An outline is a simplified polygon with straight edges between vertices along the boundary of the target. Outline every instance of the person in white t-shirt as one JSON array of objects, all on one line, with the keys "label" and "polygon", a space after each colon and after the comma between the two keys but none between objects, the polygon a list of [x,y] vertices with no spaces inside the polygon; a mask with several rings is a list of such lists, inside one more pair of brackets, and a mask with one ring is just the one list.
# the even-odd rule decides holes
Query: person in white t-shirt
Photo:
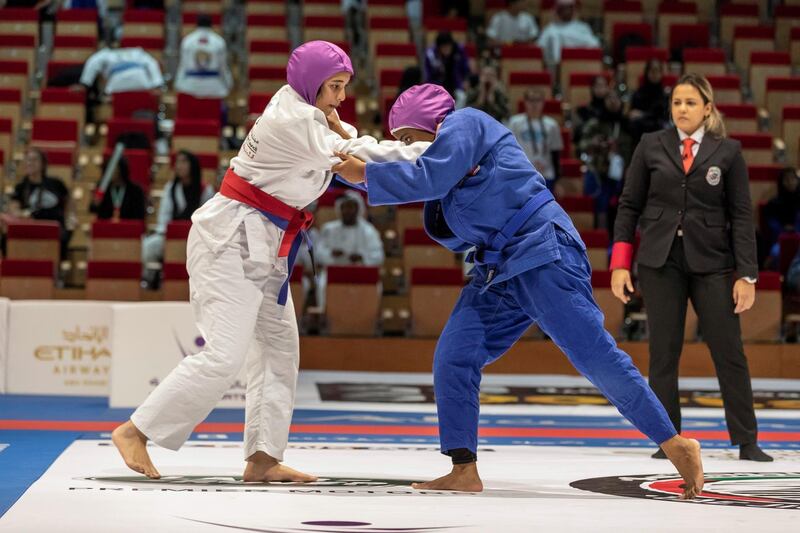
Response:
[{"label": "person in white t-shirt", "polygon": [[576,18],[575,7],[575,0],[556,0],[555,8],[556,12],[556,19],[549,23],[543,30],[537,41],[538,45],[542,48],[545,62],[550,68],[555,68],[561,61],[561,49],[566,48],[600,48],[600,41],[594,34],[588,24]]},{"label": "person in white t-shirt", "polygon": [[526,0],[507,0],[507,9],[496,13],[491,18],[486,34],[492,46],[500,46],[504,44],[523,43],[533,43],[540,32],[535,19],[531,14],[524,10]]},{"label": "person in white t-shirt", "polygon": [[317,307],[325,309],[325,293],[327,282],[327,271],[325,267],[333,265],[353,265],[376,266],[382,265],[385,258],[383,244],[379,232],[367,219],[367,208],[361,195],[354,191],[347,191],[334,202],[338,218],[322,226],[319,238],[316,242],[315,257],[319,265],[316,288]]},{"label": "person in white t-shirt", "polygon": [[348,152],[370,160],[415,160],[430,144],[407,146],[398,141],[380,143],[368,136],[356,138],[356,128],[340,121],[336,109],[345,100],[345,89],[354,73],[350,59],[336,44],[313,40],[294,50],[287,65],[287,84],[278,90],[247,136],[238,155],[233,158],[219,192],[194,213],[186,250],[191,299],[200,332],[206,341],[202,351],[181,361],[132,415],[131,419],[113,431],[112,439],[129,467],[151,478],[160,477],[147,452],[147,441],[177,451],[233,384],[244,366],[247,380],[244,438],[244,482],[313,481],[317,478],[281,464],[288,441],[299,362],[298,329],[288,283],[292,264],[312,219],[303,209],[324,193],[333,178],[331,169],[339,160],[335,153]]},{"label": "person in white t-shirt", "polygon": [[176,75],[175,90],[181,93],[186,93],[199,98],[227,98],[233,84],[233,80],[229,65],[226,43],[222,37],[213,31],[211,17],[202,13],[197,18],[197,28],[182,39],[180,50],[180,60]]},{"label": "person in white t-shirt", "polygon": [[515,115],[510,118],[508,127],[513,133],[529,160],[545,179],[548,187],[551,191],[560,175],[560,154],[563,149],[563,142],[559,125],[552,117],[543,115],[545,96],[541,90],[529,89],[524,93],[525,112]]}]

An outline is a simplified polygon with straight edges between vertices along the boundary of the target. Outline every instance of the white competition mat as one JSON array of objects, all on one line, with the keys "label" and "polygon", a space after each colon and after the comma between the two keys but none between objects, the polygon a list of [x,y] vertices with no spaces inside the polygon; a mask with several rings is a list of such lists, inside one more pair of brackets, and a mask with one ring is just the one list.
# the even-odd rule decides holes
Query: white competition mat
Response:
[{"label": "white competition mat", "polygon": [[1,532],[166,532],[245,531],[270,533],[325,532],[429,532],[442,531],[464,533],[556,531],[727,531],[796,531],[800,513],[800,456],[795,452],[777,452],[775,463],[738,462],[730,451],[708,451],[704,456],[710,496],[697,502],[676,502],[677,478],[669,463],[648,458],[652,450],[609,448],[490,446],[479,450],[479,465],[486,489],[481,495],[414,491],[407,486],[411,481],[426,480],[449,469],[448,460],[429,446],[318,444],[293,444],[287,453],[286,464],[322,476],[318,483],[306,485],[282,484],[243,484],[239,479],[243,467],[241,443],[191,441],[178,453],[150,447],[152,457],[165,479],[158,482],[148,481],[121,466],[121,460],[109,440],[76,440],[0,520]]}]

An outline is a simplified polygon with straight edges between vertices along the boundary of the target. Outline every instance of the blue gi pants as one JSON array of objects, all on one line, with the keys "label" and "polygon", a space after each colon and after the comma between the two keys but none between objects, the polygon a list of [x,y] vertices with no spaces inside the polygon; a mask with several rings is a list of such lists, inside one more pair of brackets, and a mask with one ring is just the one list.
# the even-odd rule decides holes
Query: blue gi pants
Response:
[{"label": "blue gi pants", "polygon": [[487,272],[485,267],[477,267],[473,281],[464,288],[437,345],[434,360],[434,383],[439,422],[441,448],[443,452],[464,447],[476,453],[479,415],[479,389],[483,367],[502,356],[535,321],[567,356],[576,369],[593,383],[634,426],[659,445],[677,434],[665,410],[627,354],[621,351],[604,327],[603,316],[592,296],[590,267],[585,253],[569,234],[555,227],[561,259],[522,273],[504,282],[498,282],[481,294]]}]

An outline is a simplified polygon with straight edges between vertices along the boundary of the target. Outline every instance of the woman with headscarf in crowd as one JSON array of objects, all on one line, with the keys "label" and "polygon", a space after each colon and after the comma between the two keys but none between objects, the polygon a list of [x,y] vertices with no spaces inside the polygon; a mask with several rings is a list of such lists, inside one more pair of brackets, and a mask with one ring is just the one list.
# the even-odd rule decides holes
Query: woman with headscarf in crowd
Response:
[{"label": "woman with headscarf in crowd", "polygon": [[246,366],[247,380],[244,438],[245,482],[293,481],[306,482],[317,479],[283,465],[294,401],[299,357],[298,328],[287,282],[296,254],[313,219],[304,209],[326,191],[333,177],[331,169],[337,160],[334,151],[349,151],[371,160],[388,155],[413,162],[424,147],[407,147],[397,142],[378,143],[371,137],[356,138],[356,129],[340,120],[336,109],[346,98],[345,90],[354,73],[350,59],[337,45],[323,41],[311,41],[294,49],[287,65],[287,84],[278,90],[247,136],[237,156],[232,159],[219,193],[194,213],[187,246],[191,299],[200,330],[206,342],[202,351],[181,361],[124,424],[115,429],[111,438],[129,467],[151,478],[160,477],[147,452],[147,440],[169,449],[178,450],[198,423],[206,417]]},{"label": "woman with headscarf in crowd", "polygon": [[633,95],[631,101],[631,108],[628,115],[630,121],[635,144],[637,144],[643,133],[648,133],[660,130],[668,125],[669,95],[663,83],[663,66],[661,60],[653,58],[647,61],[644,70],[644,76],[640,86]]},{"label": "woman with headscarf in crowd", "polygon": [[202,182],[200,161],[194,154],[186,150],[181,150],[176,154],[174,167],[175,177],[164,188],[159,207],[156,229],[154,233],[145,237],[143,241],[142,258],[144,264],[161,261],[162,257],[167,226],[171,221],[184,220],[188,222],[195,211],[215,194],[213,187]]}]

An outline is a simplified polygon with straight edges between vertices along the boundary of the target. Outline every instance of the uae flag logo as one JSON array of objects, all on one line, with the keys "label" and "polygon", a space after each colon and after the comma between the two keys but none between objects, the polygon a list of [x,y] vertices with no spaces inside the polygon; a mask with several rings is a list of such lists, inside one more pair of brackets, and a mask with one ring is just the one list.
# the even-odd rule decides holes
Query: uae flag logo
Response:
[{"label": "uae flag logo", "polygon": [[581,490],[610,495],[666,501],[723,506],[736,506],[796,510],[800,510],[800,472],[739,472],[735,473],[706,473],[704,490],[696,499],[687,501],[680,500],[683,481],[677,474],[659,474],[628,476],[616,476],[586,479],[572,482],[571,486]]}]

